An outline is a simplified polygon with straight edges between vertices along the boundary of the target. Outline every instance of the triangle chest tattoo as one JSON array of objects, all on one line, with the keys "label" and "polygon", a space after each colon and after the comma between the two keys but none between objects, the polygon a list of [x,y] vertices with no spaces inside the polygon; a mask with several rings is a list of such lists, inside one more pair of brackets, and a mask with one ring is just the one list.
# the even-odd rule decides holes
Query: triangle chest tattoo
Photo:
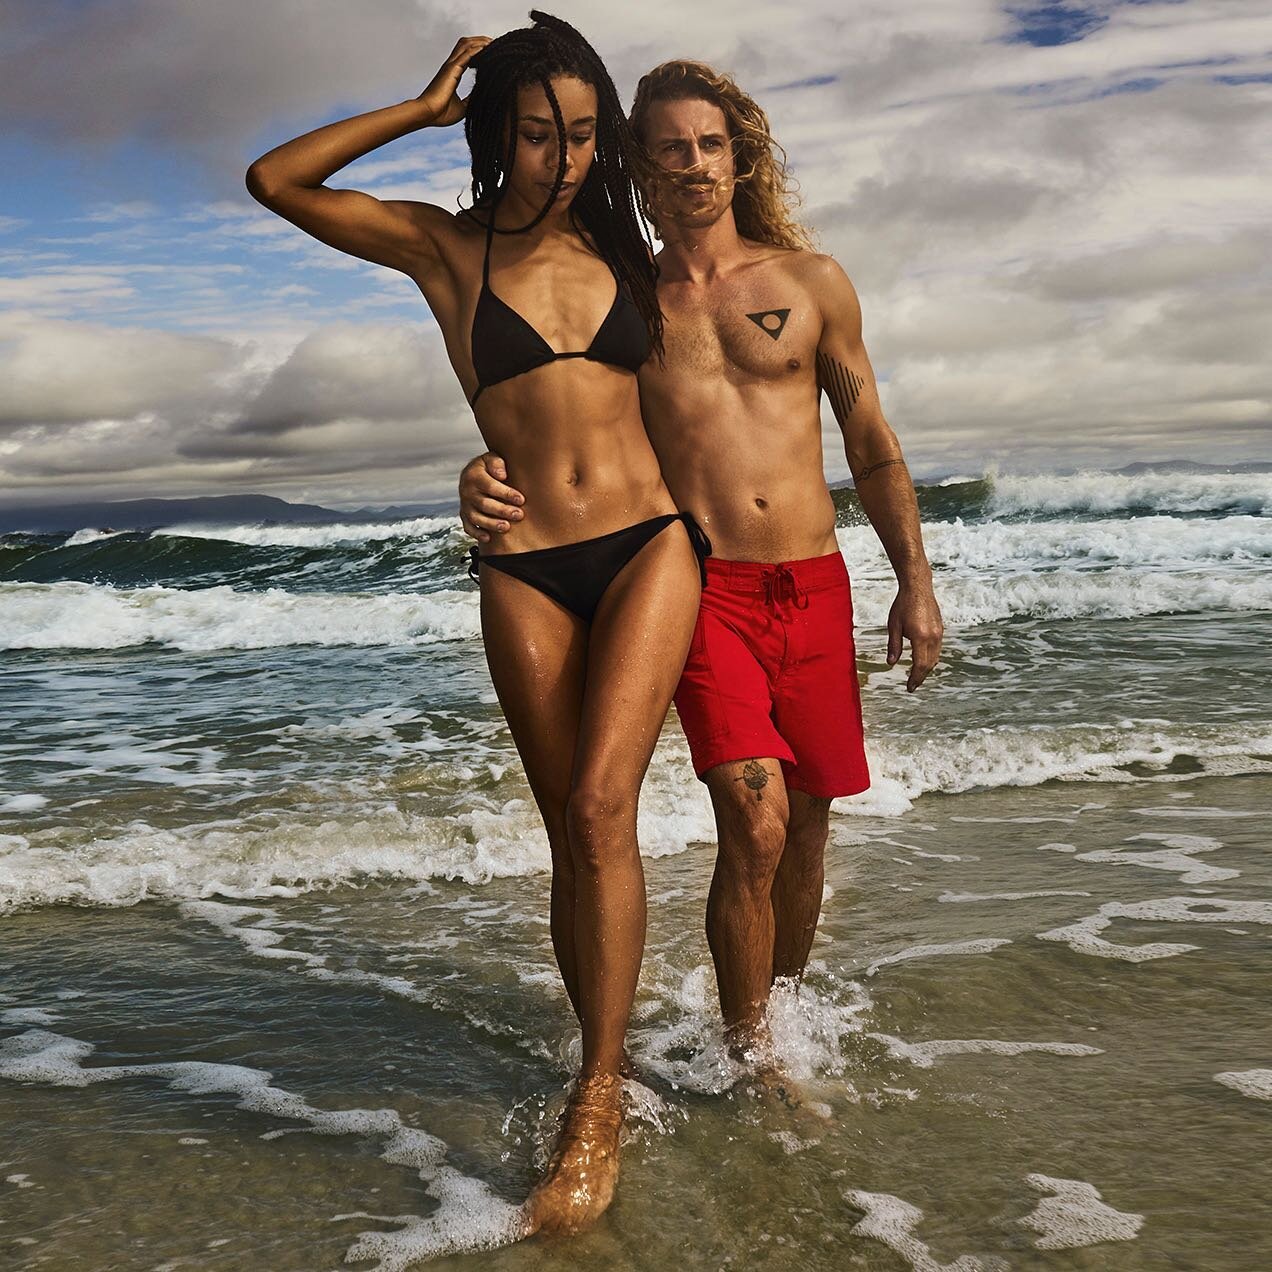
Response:
[{"label": "triangle chest tattoo", "polygon": [[783,308],[749,313],[745,316],[754,323],[775,341],[781,336],[791,311],[790,308]]}]

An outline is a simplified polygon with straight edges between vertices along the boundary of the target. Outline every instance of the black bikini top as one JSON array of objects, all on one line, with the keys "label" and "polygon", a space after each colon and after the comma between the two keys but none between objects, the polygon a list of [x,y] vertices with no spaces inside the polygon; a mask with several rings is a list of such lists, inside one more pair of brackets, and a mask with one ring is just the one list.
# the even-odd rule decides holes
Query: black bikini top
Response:
[{"label": "black bikini top", "polygon": [[556,352],[524,318],[496,295],[489,286],[490,254],[494,231],[493,219],[487,226],[482,286],[475,309],[471,332],[471,354],[479,385],[470,402],[474,404],[485,388],[560,359],[581,358],[625,368],[636,373],[652,351],[646,326],[625,288],[619,282],[611,308],[585,351]]}]

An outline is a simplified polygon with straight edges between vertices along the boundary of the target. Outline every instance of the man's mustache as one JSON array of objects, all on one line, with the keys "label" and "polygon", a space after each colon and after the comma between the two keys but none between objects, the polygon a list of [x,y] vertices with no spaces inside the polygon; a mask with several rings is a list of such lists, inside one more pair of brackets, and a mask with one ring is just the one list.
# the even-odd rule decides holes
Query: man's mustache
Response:
[{"label": "man's mustache", "polygon": [[667,186],[682,192],[713,191],[724,183],[726,179],[698,176],[687,176],[665,173],[660,178]]}]

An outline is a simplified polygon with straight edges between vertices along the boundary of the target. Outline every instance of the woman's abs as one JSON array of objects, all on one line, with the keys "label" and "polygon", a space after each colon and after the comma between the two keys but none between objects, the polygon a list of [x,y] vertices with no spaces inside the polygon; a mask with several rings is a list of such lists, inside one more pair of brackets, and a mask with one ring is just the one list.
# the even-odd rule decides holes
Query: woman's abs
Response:
[{"label": "woman's abs", "polygon": [[639,401],[631,376],[631,393],[570,395],[571,403],[539,401],[540,414],[527,409],[532,403],[491,401],[499,385],[483,396],[482,433],[489,448],[505,459],[508,484],[525,495],[524,518],[490,544],[486,551],[513,552],[543,548],[605,534],[648,518],[678,511],[665,485],[639,412]]}]

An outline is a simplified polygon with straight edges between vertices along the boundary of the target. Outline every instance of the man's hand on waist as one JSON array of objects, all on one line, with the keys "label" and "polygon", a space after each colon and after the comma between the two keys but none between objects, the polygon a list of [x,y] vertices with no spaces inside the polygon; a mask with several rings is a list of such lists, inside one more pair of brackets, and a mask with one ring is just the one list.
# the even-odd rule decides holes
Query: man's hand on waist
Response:
[{"label": "man's hand on waist", "polygon": [[525,500],[521,492],[506,484],[507,473],[504,459],[491,452],[487,452],[472,459],[461,472],[459,481],[460,515],[464,532],[482,542],[490,542],[493,533],[507,533],[513,523],[522,519]]}]

